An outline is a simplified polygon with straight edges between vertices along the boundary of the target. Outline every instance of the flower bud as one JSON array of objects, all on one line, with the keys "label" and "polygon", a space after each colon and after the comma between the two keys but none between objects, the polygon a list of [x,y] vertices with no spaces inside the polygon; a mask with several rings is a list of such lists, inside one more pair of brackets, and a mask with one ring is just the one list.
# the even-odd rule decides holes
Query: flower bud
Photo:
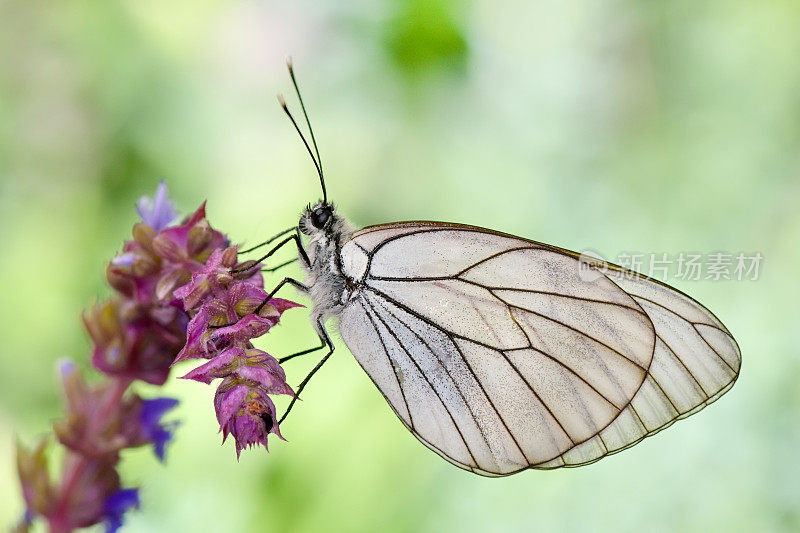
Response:
[{"label": "flower bud", "polygon": [[152,227],[144,223],[137,223],[133,228],[132,234],[135,241],[137,243],[145,250],[151,253],[154,253],[152,242],[157,233]]},{"label": "flower bud", "polygon": [[17,467],[22,487],[23,494],[28,510],[41,515],[47,515],[54,503],[55,491],[49,480],[47,454],[46,456],[47,441],[43,438],[33,449],[29,450],[17,443]]},{"label": "flower bud", "polygon": [[153,241],[158,233],[154,229],[143,222],[140,222],[133,227],[133,240],[146,251],[150,253],[156,253],[153,249]]},{"label": "flower bud", "polygon": [[233,267],[236,263],[238,255],[238,247],[233,246],[226,248],[224,252],[223,252],[221,264],[225,267],[229,269]]},{"label": "flower bud", "polygon": [[212,241],[214,237],[214,232],[209,226],[207,220],[203,219],[196,225],[189,230],[187,240],[187,251],[190,257],[194,257],[206,250],[208,246]]},{"label": "flower bud", "polygon": [[162,384],[166,379],[171,364],[185,342],[184,323],[180,318],[186,314],[173,307],[145,307],[129,301],[115,299],[96,306],[83,315],[83,320],[94,344],[92,363],[99,370],[111,375],[133,379],[139,379],[155,384]]},{"label": "flower bud", "polygon": [[247,279],[253,276],[254,272],[259,272],[258,265],[260,264],[253,260],[249,260],[236,264],[232,270],[234,278],[238,280],[242,280]]},{"label": "flower bud", "polygon": [[120,269],[111,263],[109,263],[106,269],[106,277],[109,284],[112,288],[124,296],[130,298],[134,298],[136,291],[136,285],[134,280],[130,277],[122,274]]},{"label": "flower bud", "polygon": [[154,238],[152,242],[154,251],[158,256],[167,261],[178,263],[188,260],[188,256],[185,250],[184,250],[165,233],[161,233]]},{"label": "flower bud", "polygon": [[173,297],[173,292],[175,288],[183,285],[189,280],[189,273],[179,268],[175,268],[167,271],[159,278],[155,288],[155,295],[156,299],[162,302],[169,302]]},{"label": "flower bud", "polygon": [[161,416],[177,405],[177,400],[166,398],[145,400],[135,394],[129,394],[116,400],[116,407],[108,412],[106,407],[110,401],[115,401],[113,395],[122,393],[110,383],[88,386],[75,368],[63,373],[65,397],[67,401],[65,417],[53,425],[54,432],[63,445],[82,456],[109,463],[114,463],[120,450],[149,444],[153,444],[156,455],[163,461],[165,446],[172,436],[174,424],[161,424]]},{"label": "flower bud", "polygon": [[158,272],[160,266],[156,258],[148,254],[142,253],[134,254],[134,259],[131,268],[131,274],[136,277],[145,277]]}]

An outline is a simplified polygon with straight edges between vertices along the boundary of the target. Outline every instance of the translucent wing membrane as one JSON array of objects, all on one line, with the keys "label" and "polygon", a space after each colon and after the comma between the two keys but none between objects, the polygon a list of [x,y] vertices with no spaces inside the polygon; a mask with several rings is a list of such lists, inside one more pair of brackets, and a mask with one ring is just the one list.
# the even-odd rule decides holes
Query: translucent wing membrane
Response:
[{"label": "translucent wing membrane", "polygon": [[584,465],[626,448],[712,402],[730,388],[737,377],[741,357],[737,345],[723,325],[700,304],[668,286],[599,261],[581,271],[576,253],[475,227],[419,222],[370,227],[358,232],[342,249],[343,268],[360,289],[341,314],[340,331],[349,348],[406,427],[424,444],[454,464],[485,476],[507,475],[525,469]]}]

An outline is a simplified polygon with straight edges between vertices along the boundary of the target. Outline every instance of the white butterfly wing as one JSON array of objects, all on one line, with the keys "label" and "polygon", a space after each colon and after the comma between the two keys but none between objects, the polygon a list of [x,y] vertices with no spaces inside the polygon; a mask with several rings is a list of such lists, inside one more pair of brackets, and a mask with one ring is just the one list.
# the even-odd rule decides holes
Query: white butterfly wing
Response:
[{"label": "white butterfly wing", "polygon": [[415,222],[371,227],[358,232],[342,248],[343,271],[362,288],[340,314],[340,331],[349,349],[375,383],[405,426],[430,448],[458,466],[483,475],[506,475],[525,469],[583,465],[623,449],[711,403],[733,385],[741,362],[737,345],[723,325],[705,307],[670,287],[599,261],[581,273],[576,253],[475,227],[437,223]]}]

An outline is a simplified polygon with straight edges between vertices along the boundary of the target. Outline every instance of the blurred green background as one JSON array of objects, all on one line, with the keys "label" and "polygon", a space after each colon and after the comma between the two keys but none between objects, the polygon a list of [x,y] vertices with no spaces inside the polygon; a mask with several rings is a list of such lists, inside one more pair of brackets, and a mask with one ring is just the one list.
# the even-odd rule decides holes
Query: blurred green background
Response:
[{"label": "blurred green background", "polygon": [[[800,527],[800,311],[797,279],[800,263],[800,7],[797,1],[641,1],[385,0],[273,2],[222,0],[68,2],[33,0],[0,0],[0,336],[0,524],[11,524],[23,509],[14,471],[13,441],[30,442],[62,413],[53,365],[61,356],[87,360],[88,342],[78,320],[80,310],[108,294],[103,269],[135,222],[134,202],[165,179],[184,214],[208,198],[209,219],[234,239],[253,243],[295,222],[302,207],[320,196],[311,164],[274,97],[281,90],[296,110],[283,60],[291,53],[321,147],[330,195],[358,226],[405,219],[434,219],[482,225],[575,249],[592,248],[611,258],[623,251],[764,253],[759,281],[672,281],[710,307],[737,337],[744,359],[741,378],[732,391],[708,409],[629,450],[584,468],[486,479],[458,470],[431,453],[406,432],[346,349],[340,349],[307,390],[304,400],[282,428],[289,443],[273,441],[271,452],[250,451],[237,463],[231,442],[221,448],[208,386],[171,379],[166,392],[183,400],[176,415],[184,422],[163,466],[145,449],[124,456],[124,479],[142,486],[143,510],[130,515],[126,531],[475,531],[516,530],[797,531]],[[274,355],[288,354],[314,340],[304,312],[295,311],[260,344]],[[291,383],[297,383],[315,360],[287,363]]]}]

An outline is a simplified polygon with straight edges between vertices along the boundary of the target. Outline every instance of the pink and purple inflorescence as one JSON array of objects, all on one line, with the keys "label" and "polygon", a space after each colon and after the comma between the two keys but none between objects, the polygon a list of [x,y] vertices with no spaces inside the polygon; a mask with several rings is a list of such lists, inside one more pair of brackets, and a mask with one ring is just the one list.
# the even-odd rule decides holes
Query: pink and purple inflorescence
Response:
[{"label": "pink and purple inflorescence", "polygon": [[48,438],[44,438],[33,448],[18,447],[17,463],[27,510],[17,529],[23,532],[37,516],[47,521],[51,531],[61,532],[103,523],[110,532],[121,526],[125,511],[140,506],[137,488],[123,488],[117,469],[122,449],[151,445],[160,461],[178,423],[163,423],[161,418],[178,404],[171,398],[144,399],[129,388],[137,380],[160,386],[167,380],[172,364],[187,359],[201,358],[209,360],[183,377],[206,383],[221,379],[213,402],[224,440],[230,434],[236,441],[237,458],[243,448],[261,443],[266,448],[270,432],[281,438],[271,394],[294,395],[277,360],[251,344],[251,340],[264,334],[277,324],[283,311],[299,305],[284,299],[271,299],[262,305],[267,295],[258,265],[237,269],[237,248],[207,222],[204,204],[181,224],[170,226],[177,213],[162,182],[154,198],[142,198],[136,206],[143,221],[133,227],[133,239],[124,243],[123,251],[109,263],[106,274],[115,295],[86,312],[82,318],[94,345],[91,362],[106,378],[89,385],[73,362],[60,364],[66,405],[65,416],[52,427],[57,440],[66,448],[60,480],[52,481],[48,472]]}]

